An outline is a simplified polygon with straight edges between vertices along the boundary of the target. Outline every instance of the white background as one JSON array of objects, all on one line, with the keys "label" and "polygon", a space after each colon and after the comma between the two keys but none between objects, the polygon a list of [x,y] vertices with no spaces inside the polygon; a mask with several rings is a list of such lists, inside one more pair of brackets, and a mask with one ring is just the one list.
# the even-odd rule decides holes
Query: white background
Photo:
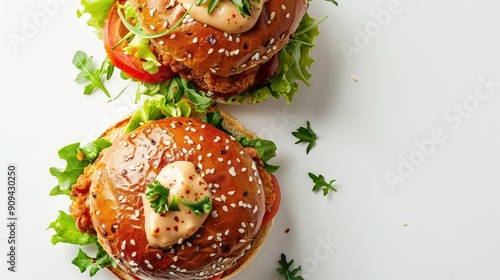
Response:
[{"label": "white background", "polygon": [[[272,163],[282,165],[277,174],[282,186],[283,200],[272,235],[256,260],[235,279],[282,279],[275,271],[281,252],[301,266],[305,279],[367,280],[479,280],[500,279],[500,147],[500,2],[489,0],[470,1],[460,0],[405,0],[339,1],[339,8],[325,1],[315,0],[310,3],[310,14],[317,18],[328,17],[320,26],[321,34],[313,51],[314,62],[310,87],[302,86],[292,105],[286,106],[284,100],[270,100],[257,105],[226,108],[250,128],[278,144],[278,154]],[[67,210],[70,201],[65,197],[49,197],[48,192],[58,182],[49,173],[49,166],[63,167],[55,152],[64,145],[79,141],[88,142],[110,124],[135,107],[132,92],[109,104],[102,93],[84,97],[82,85],[72,82],[77,73],[71,62],[74,52],[83,50],[100,62],[104,56],[102,45],[83,20],[75,16],[80,1],[9,1],[3,8],[0,41],[1,96],[0,103],[1,144],[0,159],[0,279],[89,279],[88,272],[82,274],[70,262],[76,254],[76,248],[62,244],[53,246],[49,241],[53,231],[46,229],[59,210]],[[6,182],[7,165],[12,163],[18,166],[17,206],[18,226],[16,237],[18,244],[16,273],[7,272]],[[304,125],[308,120],[320,138],[307,156],[304,145],[296,145],[291,132]],[[324,175],[327,180],[336,179],[335,185],[338,191],[327,196],[313,192],[308,172]],[[111,89],[117,93],[124,84],[117,80]],[[93,279],[114,279],[105,271]]]}]

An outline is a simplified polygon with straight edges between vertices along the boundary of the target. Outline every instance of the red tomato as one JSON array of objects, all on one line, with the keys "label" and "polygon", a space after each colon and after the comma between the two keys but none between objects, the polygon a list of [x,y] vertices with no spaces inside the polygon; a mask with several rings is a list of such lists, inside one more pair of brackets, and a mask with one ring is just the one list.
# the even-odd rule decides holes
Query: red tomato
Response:
[{"label": "red tomato", "polygon": [[[102,36],[105,49],[113,65],[123,71],[127,76],[139,81],[150,83],[155,83],[164,81],[170,79],[176,75],[168,66],[160,66],[159,71],[155,74],[151,74],[142,68],[143,60],[133,55],[127,55],[123,49],[123,44],[117,45],[118,43],[129,31],[123,24],[118,14],[115,2],[108,15],[104,23],[102,31]],[[126,1],[121,0],[118,2],[123,3]]]},{"label": "red tomato", "polygon": [[272,181],[273,187],[274,185],[275,200],[270,210],[266,212],[262,222],[262,227],[264,226],[275,217],[279,209],[281,201],[281,192],[279,184],[275,176],[271,174]]}]

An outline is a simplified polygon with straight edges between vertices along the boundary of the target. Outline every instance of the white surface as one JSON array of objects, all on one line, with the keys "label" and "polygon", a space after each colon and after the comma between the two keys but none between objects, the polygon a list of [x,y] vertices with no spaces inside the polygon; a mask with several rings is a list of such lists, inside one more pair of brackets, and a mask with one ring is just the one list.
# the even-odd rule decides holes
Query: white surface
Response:
[{"label": "white surface", "polygon": [[[275,271],[281,251],[301,266],[305,279],[370,280],[433,280],[500,279],[500,202],[500,147],[500,35],[499,1],[404,0],[340,1],[339,8],[325,1],[315,0],[310,4],[310,14],[318,18],[327,14],[328,18],[320,27],[321,35],[313,52],[316,62],[312,68],[312,86],[302,86],[292,105],[287,107],[282,100],[270,100],[260,105],[227,108],[250,128],[276,142],[279,150],[274,163],[282,166],[277,175],[282,185],[283,201],[273,233],[256,261],[234,279],[282,279]],[[50,166],[62,166],[55,152],[64,145],[78,141],[88,141],[113,121],[134,107],[131,96],[107,104],[104,95],[83,96],[81,86],[72,82],[77,72],[70,61],[76,50],[83,50],[101,60],[104,54],[101,44],[83,21],[74,15],[79,1],[10,1],[2,16],[1,33],[1,74],[0,129],[2,136],[0,174],[0,219],[3,226],[6,222],[6,169],[8,163],[16,163],[19,172],[18,205],[18,260],[16,273],[6,272],[7,227],[0,226],[0,279],[88,279],[88,272],[82,274],[70,263],[77,249],[61,244],[54,246],[49,243],[53,230],[45,230],[60,209],[67,210],[68,198],[47,196],[56,181],[48,172]],[[316,147],[306,156],[305,145],[296,145],[291,133],[308,120],[319,136]],[[322,174],[329,180],[336,179],[337,192],[326,196],[310,191],[313,185],[306,172]],[[16,47],[8,40],[13,33],[24,37],[26,42]],[[385,177],[388,172],[400,176],[401,181],[391,187]],[[22,34],[24,25],[42,20],[31,33]],[[389,7],[392,12],[384,21],[374,19]],[[49,15],[39,3],[56,3]],[[482,86],[481,78],[495,82],[489,88]],[[93,279],[113,279],[108,273],[101,273]],[[460,116],[457,105],[465,108]],[[346,47],[354,52],[346,55]],[[425,143],[423,150],[417,143]]]}]

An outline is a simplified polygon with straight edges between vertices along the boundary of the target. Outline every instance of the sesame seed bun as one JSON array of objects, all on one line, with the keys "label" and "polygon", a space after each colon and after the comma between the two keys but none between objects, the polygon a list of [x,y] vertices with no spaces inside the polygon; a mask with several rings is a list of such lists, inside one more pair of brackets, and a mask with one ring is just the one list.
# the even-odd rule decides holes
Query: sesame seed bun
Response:
[{"label": "sesame seed bun", "polygon": [[[264,3],[261,14],[253,28],[248,31],[237,34],[232,34],[195,20],[188,20],[163,37],[151,39],[157,53],[164,63],[170,64],[183,78],[190,80],[202,88],[214,92],[231,94],[243,92],[252,86],[258,72],[258,67],[269,60],[281,50],[290,40],[307,10],[308,5],[306,0],[262,0]],[[186,11],[183,5],[175,1],[143,0],[128,0],[136,10],[138,20],[144,31],[149,34],[156,34],[166,31],[182,18]]]},{"label": "sesame seed bun", "polygon": [[[102,156],[87,170],[84,177],[91,178],[87,192],[82,188],[74,187],[73,192],[78,189],[71,210],[80,228],[82,209],[86,209],[94,232],[103,248],[118,262],[119,267],[110,269],[119,279],[210,279],[216,276],[226,279],[238,273],[255,257],[270,233],[272,222],[262,225],[263,217],[274,201],[274,195],[270,177],[253,149],[242,147],[236,140],[220,130],[199,120],[198,118],[175,117],[150,122],[127,134],[123,132],[129,118],[125,119],[106,131],[102,136],[113,141],[112,146],[102,152]],[[167,248],[153,248],[149,244],[145,234],[142,197],[148,184],[152,184],[160,170],[168,164],[179,160],[190,161],[198,167],[197,172],[203,176],[212,191],[212,209],[207,219],[194,235]],[[221,110],[224,128],[236,136],[256,137],[254,133],[247,130],[233,117]]]}]

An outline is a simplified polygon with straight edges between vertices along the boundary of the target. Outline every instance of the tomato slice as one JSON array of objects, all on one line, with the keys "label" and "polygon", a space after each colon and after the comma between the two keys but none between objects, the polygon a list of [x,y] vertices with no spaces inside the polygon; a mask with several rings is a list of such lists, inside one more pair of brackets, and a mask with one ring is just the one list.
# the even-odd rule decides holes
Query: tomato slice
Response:
[{"label": "tomato slice", "polygon": [[274,187],[275,199],[274,203],[273,204],[269,210],[265,214],[262,223],[262,227],[264,226],[273,219],[276,215],[279,209],[281,201],[281,190],[278,181],[275,176],[271,174],[272,183]]},{"label": "tomato slice", "polygon": [[149,73],[143,69],[142,65],[144,61],[140,58],[133,55],[126,54],[122,44],[117,45],[129,31],[123,24],[118,14],[118,11],[116,7],[117,2],[124,4],[125,0],[121,0],[114,3],[104,23],[102,31],[102,37],[106,51],[112,64],[124,72],[127,76],[139,81],[150,83],[158,83],[170,79],[176,75],[168,66],[160,65],[158,72],[154,74]]}]

